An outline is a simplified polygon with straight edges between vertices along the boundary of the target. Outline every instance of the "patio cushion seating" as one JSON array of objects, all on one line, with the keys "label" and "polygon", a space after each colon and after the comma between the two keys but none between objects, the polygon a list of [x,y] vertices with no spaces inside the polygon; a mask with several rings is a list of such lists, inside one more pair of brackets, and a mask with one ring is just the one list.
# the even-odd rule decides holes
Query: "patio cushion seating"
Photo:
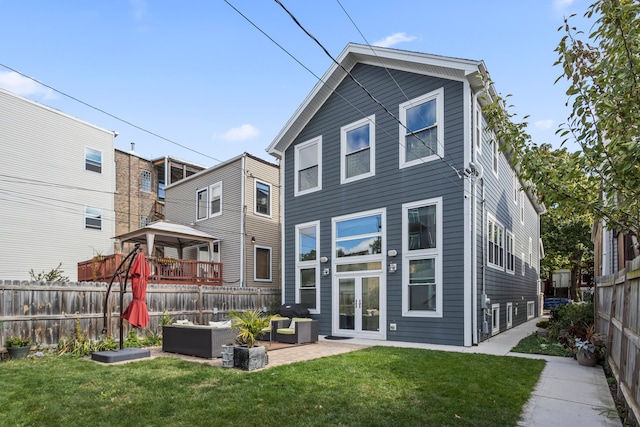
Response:
[{"label": "patio cushion seating", "polygon": [[231,342],[235,342],[238,332],[236,328],[221,328],[205,325],[172,325],[163,325],[162,351],[211,359],[222,356],[222,346]]},{"label": "patio cushion seating", "polygon": [[279,327],[275,329],[275,333],[274,340],[276,341],[288,343],[294,343],[298,344],[303,343],[318,342],[318,321],[308,318],[298,318],[294,317],[289,324],[288,327]]}]

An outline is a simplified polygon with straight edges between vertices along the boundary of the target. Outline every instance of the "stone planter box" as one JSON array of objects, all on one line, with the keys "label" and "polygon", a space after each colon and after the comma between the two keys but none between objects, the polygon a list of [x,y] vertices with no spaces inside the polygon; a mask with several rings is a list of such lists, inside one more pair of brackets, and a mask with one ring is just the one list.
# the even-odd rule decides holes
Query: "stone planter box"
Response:
[{"label": "stone planter box", "polygon": [[249,371],[264,368],[266,364],[266,350],[264,346],[258,346],[250,348],[240,346],[236,346],[234,349],[234,367]]}]

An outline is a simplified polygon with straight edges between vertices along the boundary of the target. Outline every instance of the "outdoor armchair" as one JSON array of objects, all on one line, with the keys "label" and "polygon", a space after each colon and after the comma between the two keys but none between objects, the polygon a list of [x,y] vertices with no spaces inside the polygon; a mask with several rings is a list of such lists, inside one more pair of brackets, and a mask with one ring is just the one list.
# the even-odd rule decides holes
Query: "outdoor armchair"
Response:
[{"label": "outdoor armchair", "polygon": [[308,318],[299,318],[293,317],[287,327],[276,327],[275,332],[274,341],[294,344],[311,343],[318,341],[318,335],[319,325],[318,321]]}]

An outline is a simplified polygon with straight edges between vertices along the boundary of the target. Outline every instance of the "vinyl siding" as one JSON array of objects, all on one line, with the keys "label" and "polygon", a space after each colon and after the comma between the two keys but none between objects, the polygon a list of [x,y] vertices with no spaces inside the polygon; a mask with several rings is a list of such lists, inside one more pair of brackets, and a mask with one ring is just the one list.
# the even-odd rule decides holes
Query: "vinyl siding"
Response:
[{"label": "vinyl siding", "polygon": [[[286,248],[284,264],[285,301],[289,302],[294,300],[295,266],[294,241],[295,225],[320,219],[320,256],[333,257],[331,251],[331,218],[374,209],[386,208],[386,248],[398,250],[398,257],[386,259],[386,263],[395,262],[398,266],[397,272],[386,274],[387,323],[397,323],[397,332],[387,331],[387,340],[394,340],[462,345],[463,341],[463,200],[463,183],[454,170],[462,165],[464,145],[463,82],[440,78],[358,64],[351,73],[397,117],[400,103],[444,87],[444,160],[436,160],[399,170],[398,123],[349,79],[343,80],[335,92],[319,110],[285,153],[284,162],[285,213],[284,220],[284,236]],[[443,318],[402,317],[402,203],[442,196],[443,216]],[[375,114],[376,128],[376,176],[346,184],[340,185],[340,127]],[[294,145],[322,135],[322,191],[294,197]],[[332,277],[321,277],[321,301],[320,314],[316,316],[320,321],[320,333],[331,333],[331,305]],[[390,78],[389,71],[402,90],[398,89]]]},{"label": "vinyl siding", "polygon": [[[105,254],[112,253],[115,228],[114,195],[115,188],[114,167],[114,133],[100,128],[40,104],[0,90],[0,171],[6,177],[0,220],[0,260],[0,278],[11,280],[28,280],[30,268],[36,273],[56,268],[61,261],[64,274],[72,280],[77,280],[77,263],[91,258],[97,250]],[[84,205],[102,209],[102,230],[84,229]],[[102,172],[98,173],[85,170],[85,146],[102,152]]]}]

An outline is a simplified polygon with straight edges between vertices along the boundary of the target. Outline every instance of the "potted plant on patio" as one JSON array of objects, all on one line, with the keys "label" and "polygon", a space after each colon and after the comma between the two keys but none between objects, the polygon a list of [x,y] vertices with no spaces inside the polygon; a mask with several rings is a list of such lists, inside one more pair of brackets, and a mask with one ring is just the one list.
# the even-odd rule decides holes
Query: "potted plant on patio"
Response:
[{"label": "potted plant on patio", "polygon": [[32,342],[30,338],[26,337],[11,336],[7,338],[6,343],[7,350],[11,359],[26,358],[30,350]]},{"label": "potted plant on patio", "polygon": [[595,327],[592,325],[586,329],[585,338],[576,337],[575,342],[576,358],[579,364],[583,366],[595,366],[599,360],[604,344],[602,335],[595,332]]},{"label": "potted plant on patio", "polygon": [[266,360],[266,350],[264,346],[255,346],[255,342],[264,334],[263,330],[270,325],[270,317],[264,316],[257,310],[249,310],[241,312],[232,312],[228,315],[232,320],[233,327],[239,330],[236,340],[240,345],[234,348],[234,367],[238,367],[245,370],[251,370],[264,368]]}]

